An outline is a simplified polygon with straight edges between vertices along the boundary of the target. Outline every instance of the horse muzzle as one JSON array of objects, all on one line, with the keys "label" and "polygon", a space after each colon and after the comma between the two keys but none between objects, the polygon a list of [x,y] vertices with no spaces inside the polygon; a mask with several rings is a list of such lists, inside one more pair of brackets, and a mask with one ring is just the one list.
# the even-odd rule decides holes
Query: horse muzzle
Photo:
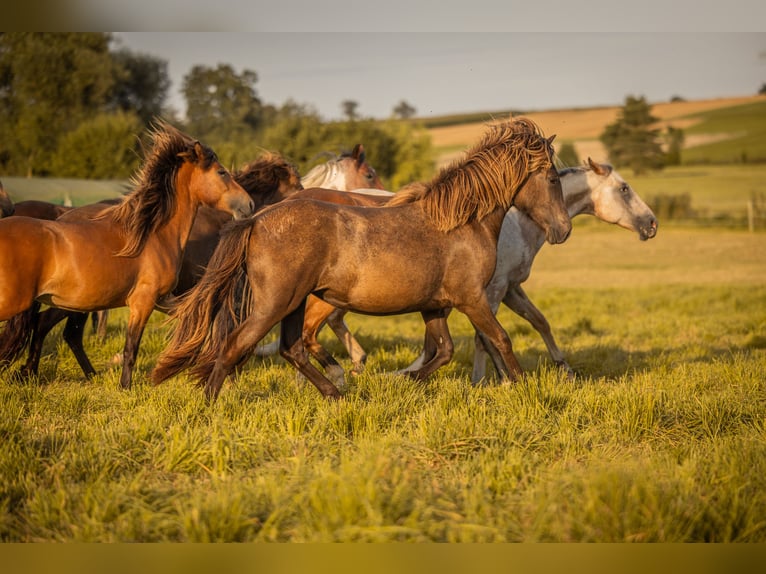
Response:
[{"label": "horse muzzle", "polygon": [[656,236],[658,227],[658,223],[656,218],[652,217],[647,224],[639,227],[639,237],[641,241],[645,241],[652,238]]},{"label": "horse muzzle", "polygon": [[546,235],[546,241],[551,244],[559,244],[565,242],[571,233],[572,228],[571,221],[567,221],[567,225],[555,225],[548,228]]}]

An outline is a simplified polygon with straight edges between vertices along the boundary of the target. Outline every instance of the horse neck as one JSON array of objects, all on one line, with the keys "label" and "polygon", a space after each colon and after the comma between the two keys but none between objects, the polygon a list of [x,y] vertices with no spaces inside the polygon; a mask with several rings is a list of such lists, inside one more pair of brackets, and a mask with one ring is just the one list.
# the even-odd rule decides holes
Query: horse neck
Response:
[{"label": "horse neck", "polygon": [[594,206],[593,197],[594,185],[592,184],[588,175],[591,172],[579,169],[566,172],[561,179],[563,196],[565,204],[569,217],[572,218],[581,214],[594,214]]},{"label": "horse neck", "polygon": [[191,175],[193,171],[191,164],[185,163],[178,171],[176,176],[175,189],[176,203],[174,213],[164,225],[157,230],[157,237],[164,249],[173,245],[177,247],[179,257],[185,248],[198,210],[202,203],[198,199],[194,199],[191,190]]}]

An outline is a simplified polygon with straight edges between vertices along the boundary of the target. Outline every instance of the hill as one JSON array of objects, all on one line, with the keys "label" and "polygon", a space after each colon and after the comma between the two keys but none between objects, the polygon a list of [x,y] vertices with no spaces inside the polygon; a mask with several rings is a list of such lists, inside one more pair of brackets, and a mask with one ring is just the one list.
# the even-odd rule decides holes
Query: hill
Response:
[{"label": "hill", "polygon": [[[686,132],[685,151],[713,144],[727,148],[727,142],[745,137],[753,139],[747,145],[747,149],[757,146],[766,130],[766,96],[746,96],[705,100],[657,103],[652,105],[652,114],[661,120],[657,127],[664,129],[669,124]],[[606,153],[598,138],[606,126],[616,120],[621,106],[528,112],[523,114],[538,123],[546,134],[556,134],[558,143],[569,142],[573,143],[579,157],[584,158],[590,156],[597,160],[606,160]],[[443,165],[458,156],[466,148],[479,139],[487,125],[504,117],[493,114],[485,114],[483,119],[472,116],[476,120],[448,125],[446,119],[429,119],[428,128],[437,157],[437,165]],[[766,161],[766,150],[760,152],[758,147],[755,154],[746,159]],[[730,155],[733,161],[741,161],[742,151]],[[698,154],[690,154],[690,162],[702,162]],[[715,163],[718,156],[722,158],[726,154],[717,153],[707,161]]]}]

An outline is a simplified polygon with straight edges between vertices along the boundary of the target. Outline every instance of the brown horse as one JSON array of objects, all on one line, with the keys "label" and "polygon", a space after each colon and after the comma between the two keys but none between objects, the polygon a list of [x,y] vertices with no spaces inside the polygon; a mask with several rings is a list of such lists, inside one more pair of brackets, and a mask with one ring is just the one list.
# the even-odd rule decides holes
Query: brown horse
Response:
[{"label": "brown horse", "polygon": [[366,314],[383,315],[421,311],[431,336],[441,336],[430,328],[451,306],[466,314],[497,351],[497,370],[514,380],[522,373],[508,336],[491,311],[484,290],[494,271],[497,239],[505,212],[513,205],[526,213],[544,229],[549,243],[563,243],[572,227],[564,206],[559,178],[553,164],[552,138],[544,138],[535,123],[521,117],[493,127],[464,159],[438,174],[431,182],[401,193],[384,208],[373,209],[300,199],[271,206],[249,221],[228,226],[203,278],[172,312],[177,321],[172,340],[159,359],[151,377],[156,384],[190,367],[194,375],[205,381],[206,398],[215,400],[224,380],[276,323],[281,322],[280,353],[327,397],[339,398],[339,391],[309,360],[301,337],[307,296],[312,293],[334,306]]},{"label": "brown horse", "polygon": [[[302,188],[297,168],[278,154],[267,153],[233,174],[234,179],[251,197],[255,210],[282,200]],[[181,263],[178,282],[171,292],[178,296],[193,285],[202,273],[216,245],[221,227],[233,218],[230,213],[201,205],[194,220]],[[31,335],[28,358],[21,370],[22,376],[28,376],[37,372],[42,353],[44,339],[51,329],[62,320],[67,320],[62,337],[74,354],[86,377],[90,378],[96,372],[86,354],[83,346],[82,337],[88,314],[52,307],[40,313],[35,331]],[[0,336],[0,355],[7,362],[12,362],[21,355],[27,343],[19,329],[6,329]],[[88,219],[116,201],[107,200],[73,212],[68,218]],[[169,305],[167,296],[161,305]]]},{"label": "brown horse", "polygon": [[[125,306],[129,308],[128,326],[123,356],[122,387],[129,388],[141,337],[148,318],[158,301],[170,292],[175,284],[183,250],[199,205],[208,205],[230,212],[237,219],[253,213],[253,201],[218,160],[213,151],[162,121],[151,133],[153,145],[134,181],[136,187],[120,204],[113,206],[88,206],[70,211],[55,221],[18,217],[0,220],[0,320],[7,320],[25,311],[36,311],[40,303],[69,310],[84,312]],[[83,218],[80,209],[90,216]]]}]

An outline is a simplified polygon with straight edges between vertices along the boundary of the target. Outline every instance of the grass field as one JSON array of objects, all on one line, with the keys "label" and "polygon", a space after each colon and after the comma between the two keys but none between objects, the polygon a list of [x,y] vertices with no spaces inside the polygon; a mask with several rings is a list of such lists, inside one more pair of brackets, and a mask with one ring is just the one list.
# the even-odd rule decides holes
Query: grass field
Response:
[{"label": "grass field", "polygon": [[[184,376],[154,389],[144,381],[168,335],[161,315],[154,316],[142,346],[135,389],[119,391],[119,371],[109,360],[123,346],[124,312],[113,315],[105,345],[88,336],[88,350],[100,375],[86,383],[59,337],[50,337],[39,381],[19,381],[7,372],[0,383],[2,449],[0,453],[0,540],[14,541],[766,541],[766,234],[666,227],[649,243],[605,224],[579,223],[567,244],[543,248],[527,286],[530,296],[547,316],[579,377],[566,381],[551,367],[539,336],[506,309],[498,315],[509,330],[527,377],[515,385],[470,386],[471,331],[465,319],[454,312],[449,320],[456,344],[456,359],[423,385],[386,372],[406,366],[418,353],[423,330],[417,316],[378,318],[351,315],[349,322],[371,354],[368,371],[351,380],[343,401],[330,404],[279,359],[254,360],[235,381],[225,384],[219,401],[210,408]],[[339,344],[323,334],[325,342],[340,356]]]},{"label": "grass field", "polygon": [[[465,317],[453,312],[448,322],[455,341],[455,359],[424,384],[389,373],[406,366],[419,354],[423,333],[420,316],[376,317],[350,315],[347,321],[369,353],[368,371],[350,379],[342,401],[329,403],[279,358],[252,360],[237,378],[225,382],[219,401],[210,407],[185,375],[153,388],[146,379],[167,341],[170,328],[160,313],[153,316],[143,340],[133,389],[123,392],[112,357],[123,349],[127,312],[112,312],[106,341],[86,335],[86,348],[100,375],[86,382],[60,336],[61,326],[48,338],[38,379],[18,380],[14,366],[0,373],[0,540],[5,542],[208,541],[435,541],[766,542],[766,232],[750,233],[728,221],[741,216],[748,197],[762,191],[766,165],[677,167],[641,178],[623,173],[641,196],[690,194],[693,206],[714,222],[725,213],[728,227],[661,221],[657,237],[649,241],[587,217],[576,218],[572,237],[563,245],[542,247],[525,290],[547,318],[577,377],[569,381],[552,367],[539,335],[504,307],[498,316],[510,334],[526,377],[511,385],[494,379],[474,388],[470,383],[473,332]],[[349,367],[341,345],[325,332],[321,340]],[[42,198],[32,179],[27,197]],[[71,199],[84,203],[101,188]]]}]

